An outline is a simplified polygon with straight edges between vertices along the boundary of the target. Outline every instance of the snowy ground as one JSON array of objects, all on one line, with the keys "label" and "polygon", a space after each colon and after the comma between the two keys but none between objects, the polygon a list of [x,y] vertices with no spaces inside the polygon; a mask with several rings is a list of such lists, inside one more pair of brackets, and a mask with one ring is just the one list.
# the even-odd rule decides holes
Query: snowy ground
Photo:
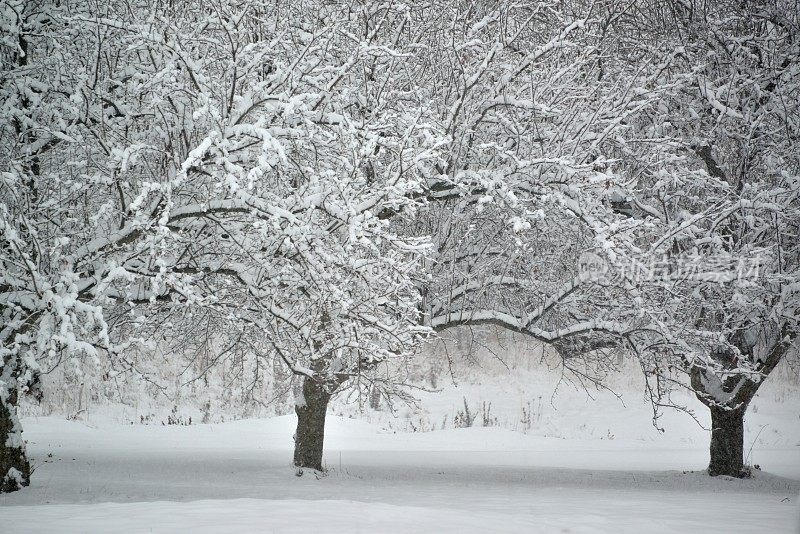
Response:
[{"label": "snowy ground", "polygon": [[[764,387],[748,415],[746,442],[751,461],[763,467],[752,480],[710,478],[701,472],[708,462],[708,432],[685,415],[667,412],[660,422],[667,432],[661,434],[650,425],[651,412],[633,383],[617,383],[625,393],[625,405],[612,395],[601,393],[589,400],[584,393],[566,390],[551,400],[553,383],[538,369],[527,375],[516,369],[513,380],[491,373],[496,378],[441,385],[442,392],[421,395],[421,408],[402,410],[396,420],[379,412],[361,414],[362,419],[330,415],[326,443],[327,476],[319,479],[311,472],[297,478],[290,466],[293,415],[203,425],[177,426],[129,424],[135,417],[94,410],[82,421],[67,421],[62,417],[28,417],[22,422],[36,469],[30,489],[0,497],[0,513],[6,532],[221,532],[527,532],[797,532],[800,483],[800,395],[795,387],[775,380]],[[465,397],[473,413],[492,402],[489,427],[452,428],[452,420],[463,407]],[[340,401],[332,412],[358,415]],[[531,415],[528,423],[521,419],[523,406]],[[700,422],[707,422],[707,414],[699,409]],[[435,431],[407,432],[408,427]],[[483,425],[480,414],[473,425]]]},{"label": "snowy ground", "polygon": [[[701,473],[683,473],[682,468],[703,468],[706,453],[693,447],[631,440],[567,440],[535,436],[494,428],[474,428],[411,434],[384,433],[367,423],[333,417],[329,426],[327,461],[331,469],[328,477],[293,476],[289,443],[294,418],[288,417],[185,427],[102,425],[96,428],[55,418],[26,419],[30,449],[38,467],[32,488],[0,498],[7,532],[163,532],[191,528],[196,531],[309,532],[404,532],[415,531],[462,532],[501,531],[514,532],[794,532],[799,481],[762,472],[753,480],[712,479]],[[772,472],[800,478],[800,448],[770,450]]]}]

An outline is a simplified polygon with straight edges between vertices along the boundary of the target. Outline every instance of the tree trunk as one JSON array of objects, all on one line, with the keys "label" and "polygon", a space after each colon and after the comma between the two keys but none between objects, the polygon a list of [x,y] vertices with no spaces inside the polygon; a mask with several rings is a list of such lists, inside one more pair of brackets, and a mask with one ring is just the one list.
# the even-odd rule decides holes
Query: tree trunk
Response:
[{"label": "tree trunk", "polygon": [[7,392],[6,399],[0,393],[0,493],[16,491],[29,484],[31,469],[25,453],[24,443],[22,439],[22,429],[17,413],[17,391]]},{"label": "tree trunk", "polygon": [[295,437],[294,464],[300,468],[308,468],[323,471],[322,462],[326,413],[331,394],[326,390],[324,385],[310,378],[305,378],[303,384],[303,398],[298,401],[295,408],[298,419]]},{"label": "tree trunk", "polygon": [[742,477],[746,475],[744,468],[744,416],[746,409],[746,405],[735,410],[726,409],[718,406],[710,406],[712,423],[712,431],[710,449],[710,461],[707,473],[712,476],[725,475],[733,477]]}]

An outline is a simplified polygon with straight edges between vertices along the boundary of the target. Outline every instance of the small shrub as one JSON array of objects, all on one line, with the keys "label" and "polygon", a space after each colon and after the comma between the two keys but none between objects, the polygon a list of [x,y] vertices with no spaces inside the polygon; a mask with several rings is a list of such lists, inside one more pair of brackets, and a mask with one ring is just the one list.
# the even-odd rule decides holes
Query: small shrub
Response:
[{"label": "small shrub", "polygon": [[481,411],[482,423],[483,427],[498,426],[498,418],[491,415],[491,403],[487,404],[484,400],[481,405]]},{"label": "small shrub", "polygon": [[462,410],[457,411],[453,419],[453,424],[454,428],[467,428],[472,427],[475,420],[477,414],[471,412],[466,399],[465,396],[463,400],[464,406],[463,412]]}]

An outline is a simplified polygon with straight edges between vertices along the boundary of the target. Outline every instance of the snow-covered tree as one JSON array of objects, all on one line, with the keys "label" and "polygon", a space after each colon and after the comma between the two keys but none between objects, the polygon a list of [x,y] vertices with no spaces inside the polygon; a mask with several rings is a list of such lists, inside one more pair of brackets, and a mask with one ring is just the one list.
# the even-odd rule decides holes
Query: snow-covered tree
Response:
[{"label": "snow-covered tree", "polygon": [[[798,23],[788,4],[712,7],[683,2],[631,5],[608,2],[572,8],[474,8],[458,15],[436,58],[449,57],[451,67],[440,82],[443,124],[451,142],[438,180],[429,185],[430,218],[425,221],[438,247],[425,294],[430,323],[437,329],[462,324],[490,323],[530,335],[559,347],[567,368],[586,379],[587,364],[595,371],[611,362],[594,350],[611,347],[634,352],[649,377],[648,390],[655,407],[671,405],[670,388],[688,383],[712,412],[711,475],[742,473],[743,413],[765,376],[793,349],[797,328],[797,111]],[[579,259],[588,251],[618,277],[581,278]]]},{"label": "snow-covered tree", "polygon": [[[3,22],[13,39],[4,43],[3,143],[10,157],[3,164],[3,412],[8,438],[3,438],[7,490],[26,484],[28,475],[15,407],[16,396],[38,373],[71,358],[77,367],[81,357],[116,359],[125,368],[125,351],[169,317],[170,325],[212,312],[228,339],[247,331],[261,351],[280,358],[304,381],[296,440],[296,465],[320,469],[325,410],[329,396],[345,381],[360,376],[385,359],[405,355],[428,330],[419,326],[418,296],[412,276],[427,246],[425,239],[397,235],[380,216],[386,210],[412,215],[421,174],[438,145],[411,90],[389,78],[399,75],[403,51],[383,39],[404,19],[404,7],[368,6],[358,10],[320,3],[274,5],[219,1],[158,8],[146,4],[106,5],[101,13],[84,3],[6,5]],[[128,327],[109,332],[106,316]]]},{"label": "snow-covered tree", "polygon": [[[791,2],[735,3],[678,2],[643,4],[634,16],[617,18],[608,31],[640,53],[621,56],[617,69],[630,69],[643,60],[661,66],[657,86],[642,86],[641,91],[658,91],[660,100],[630,123],[634,139],[620,139],[614,154],[620,161],[619,181],[625,193],[625,203],[632,216],[646,223],[635,233],[642,254],[637,261],[620,266],[620,275],[659,335],[665,359],[652,362],[649,372],[660,383],[657,390],[674,381],[676,368],[685,371],[698,398],[711,410],[712,429],[709,474],[744,475],[743,418],[748,405],[768,374],[797,347],[800,263],[800,151],[796,150],[800,136],[800,83],[797,70],[800,63],[800,19]],[[636,37],[646,31],[652,41],[636,42]]]}]

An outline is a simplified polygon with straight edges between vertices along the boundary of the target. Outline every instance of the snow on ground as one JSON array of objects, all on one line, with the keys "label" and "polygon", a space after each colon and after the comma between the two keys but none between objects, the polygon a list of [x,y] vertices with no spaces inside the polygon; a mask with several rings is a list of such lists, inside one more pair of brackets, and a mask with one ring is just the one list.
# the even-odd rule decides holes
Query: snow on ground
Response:
[{"label": "snow on ground", "polygon": [[[30,489],[0,497],[3,532],[221,532],[532,532],[800,532],[797,503],[800,490],[800,397],[795,386],[777,380],[765,385],[748,416],[746,442],[752,461],[765,469],[749,480],[707,477],[702,471],[708,461],[708,432],[684,414],[667,412],[658,423],[666,430],[662,434],[650,425],[652,413],[635,384],[619,379],[624,402],[607,393],[587,394],[567,389],[552,397],[553,379],[537,369],[527,375],[517,368],[512,377],[492,372],[479,383],[470,380],[441,384],[438,393],[422,393],[419,408],[401,410],[396,419],[383,412],[362,412],[337,400],[328,421],[325,461],[330,473],[320,479],[310,472],[298,478],[290,464],[295,419],[292,415],[191,426],[129,424],[138,418],[95,407],[82,422],[56,417],[28,417],[22,422],[36,469]],[[492,404],[486,427],[478,414],[471,428],[453,428],[452,419],[463,409],[464,398],[474,414]],[[693,404],[702,423],[708,424],[706,412]],[[526,423],[522,407],[531,415]],[[407,432],[409,428],[435,431]]]},{"label": "snow on ground", "polygon": [[715,479],[682,469],[701,469],[707,460],[705,452],[678,442],[660,443],[632,440],[568,440],[530,435],[497,428],[470,428],[421,433],[394,434],[357,420],[331,417],[326,458],[331,473],[318,480],[311,472],[298,479],[290,465],[293,416],[189,426],[150,426],[101,423],[94,426],[50,417],[24,420],[36,469],[32,487],[0,498],[0,512],[10,532],[166,532],[191,529],[197,532],[478,532],[495,531],[518,532],[793,532],[800,481],[777,475],[797,476],[800,448],[769,450],[773,474],[761,472],[752,480]]},{"label": "snow on ground", "polygon": [[[290,441],[293,417],[183,427],[104,424],[94,427],[52,418],[26,420],[31,451],[38,466],[32,488],[0,498],[3,516],[12,526],[9,532],[97,532],[120,531],[162,532],[190,528],[198,531],[323,532],[451,531],[566,532],[687,532],[715,530],[727,532],[791,532],[799,482],[760,472],[754,480],[711,479],[700,473],[682,473],[681,467],[701,468],[706,459],[690,447],[658,448],[645,442],[565,440],[526,435],[496,428],[474,428],[412,434],[385,433],[364,422],[333,417],[329,425],[327,461],[332,470],[326,478],[292,476]],[[797,450],[775,465],[779,471],[791,471],[800,459]]]}]

